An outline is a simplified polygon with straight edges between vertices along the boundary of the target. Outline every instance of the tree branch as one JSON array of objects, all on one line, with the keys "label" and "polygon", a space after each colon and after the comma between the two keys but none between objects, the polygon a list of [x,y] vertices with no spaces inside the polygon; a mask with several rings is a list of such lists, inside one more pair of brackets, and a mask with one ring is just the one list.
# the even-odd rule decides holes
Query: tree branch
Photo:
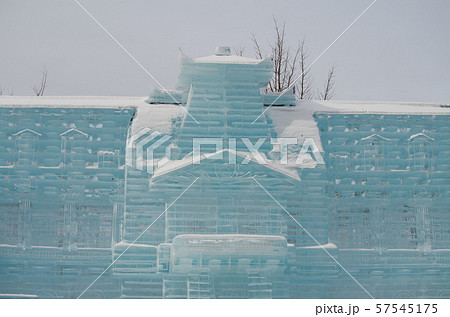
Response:
[{"label": "tree branch", "polygon": [[321,99],[325,100],[329,100],[330,99],[334,96],[335,72],[335,65],[333,64],[328,73],[327,81],[326,82],[323,93],[321,95]]},{"label": "tree branch", "polygon": [[42,76],[40,85],[37,85],[33,87],[33,90],[37,97],[38,96],[42,96],[44,93],[47,83],[47,75],[48,75],[47,71],[46,66],[44,66],[42,72]]}]

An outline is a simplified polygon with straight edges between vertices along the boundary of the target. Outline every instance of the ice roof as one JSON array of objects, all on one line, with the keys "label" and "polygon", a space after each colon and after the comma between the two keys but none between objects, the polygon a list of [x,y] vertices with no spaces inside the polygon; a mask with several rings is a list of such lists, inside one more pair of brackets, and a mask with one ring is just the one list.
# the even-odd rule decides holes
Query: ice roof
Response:
[{"label": "ice roof", "polygon": [[[297,107],[272,107],[266,112],[271,118],[278,137],[295,137],[301,139],[307,137],[313,138],[321,151],[322,149],[318,128],[313,117],[314,113],[325,113],[404,114],[450,115],[450,105],[445,103],[417,103],[373,101],[299,101]],[[146,127],[165,133],[170,133],[172,121],[176,118],[185,115],[184,106],[164,104],[160,105],[150,105],[145,102],[146,97],[85,96],[0,96],[0,107],[44,107],[57,108],[61,107],[76,108],[125,108],[132,107],[138,110],[132,126],[132,133],[136,132]],[[229,58],[243,61],[248,59],[244,57],[234,56],[214,56],[200,58],[200,60],[210,59],[211,61]],[[252,60],[257,63],[261,60]]]},{"label": "ice roof", "polygon": [[[287,108],[271,107],[270,111],[277,119],[280,115],[289,119],[293,116],[296,120],[302,117],[311,117],[315,112],[336,113],[377,113],[410,114],[450,114],[450,104],[446,103],[426,103],[371,101],[298,101],[298,106],[294,108]],[[88,107],[115,108],[144,106],[154,110],[158,109],[158,105],[150,105],[145,102],[147,97],[104,96],[0,96],[0,107],[64,107],[83,108]],[[234,58],[237,61],[251,61],[255,63],[262,61],[239,56],[220,56],[214,55],[196,59],[200,61],[210,60],[210,62],[217,61],[221,59],[227,60],[232,63]],[[172,105],[160,105],[169,109]]]},{"label": "ice roof", "polygon": [[[231,48],[227,46],[218,46],[216,49],[215,55],[211,55],[209,56],[191,59],[194,63],[213,63],[246,64],[257,64],[263,61],[265,59],[257,59],[249,58],[241,56],[233,55],[231,53]],[[181,51],[180,48],[180,53],[184,55]]]},{"label": "ice roof", "polygon": [[154,104],[150,105],[145,102],[146,97],[86,96],[0,96],[0,107],[28,107],[65,108],[135,108],[137,111],[132,124],[132,133],[135,133],[142,129],[147,127],[153,130],[156,130],[162,133],[170,133],[173,120],[185,114],[184,107],[170,104]]},{"label": "ice roof", "polygon": [[320,100],[318,101],[310,101],[300,102],[299,106],[313,110],[316,112],[323,112],[360,113],[364,113],[409,114],[450,114],[450,103],[436,103],[414,102],[400,102],[378,101],[354,101],[336,100],[326,101]]}]

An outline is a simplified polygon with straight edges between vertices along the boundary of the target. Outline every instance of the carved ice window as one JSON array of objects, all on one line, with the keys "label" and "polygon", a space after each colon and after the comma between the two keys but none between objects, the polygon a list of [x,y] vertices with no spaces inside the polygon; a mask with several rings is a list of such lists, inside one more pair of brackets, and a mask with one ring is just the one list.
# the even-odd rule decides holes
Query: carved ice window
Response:
[{"label": "carved ice window", "polygon": [[15,158],[18,165],[36,165],[36,159],[37,147],[38,139],[41,134],[37,132],[30,129],[25,129],[14,134],[15,139]]},{"label": "carved ice window", "polygon": [[421,170],[428,171],[432,169],[432,158],[434,155],[433,147],[434,139],[422,133],[414,135],[409,138],[409,144],[410,166],[411,170]]}]

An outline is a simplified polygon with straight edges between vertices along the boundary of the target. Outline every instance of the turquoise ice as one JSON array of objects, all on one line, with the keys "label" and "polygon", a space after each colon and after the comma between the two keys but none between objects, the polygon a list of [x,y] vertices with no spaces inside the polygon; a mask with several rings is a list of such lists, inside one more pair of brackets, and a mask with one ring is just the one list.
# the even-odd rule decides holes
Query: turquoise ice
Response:
[{"label": "turquoise ice", "polygon": [[[291,91],[282,95],[261,93],[272,76],[273,64],[270,58],[260,60],[231,55],[229,48],[219,47],[215,55],[193,59],[180,52],[176,91],[153,88],[148,98],[92,97],[0,97],[0,297],[50,298],[244,298],[450,298],[450,110],[448,105],[376,102],[314,101],[296,101]],[[320,163],[309,147],[310,159],[295,164],[303,142],[312,139],[325,164]],[[274,138],[295,138],[299,143],[285,148],[274,146]],[[222,140],[201,145],[202,156],[196,161],[192,142],[199,140]],[[250,153],[249,144],[258,147],[263,163]],[[148,149],[159,140],[160,144],[152,153]]]}]

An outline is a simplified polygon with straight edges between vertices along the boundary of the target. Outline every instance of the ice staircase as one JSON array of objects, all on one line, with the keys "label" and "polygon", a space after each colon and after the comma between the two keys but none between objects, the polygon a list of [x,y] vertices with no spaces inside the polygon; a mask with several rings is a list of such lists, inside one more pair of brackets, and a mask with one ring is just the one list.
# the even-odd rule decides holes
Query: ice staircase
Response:
[{"label": "ice staircase", "polygon": [[128,248],[129,244],[123,243],[119,243],[114,248],[114,258],[116,261],[113,267],[113,271],[114,275],[123,276],[137,275],[144,276],[150,274],[155,274],[157,269],[157,254],[156,247],[152,246],[133,244]]},{"label": "ice staircase", "polygon": [[163,281],[163,298],[168,299],[187,299],[187,282],[186,275],[177,275],[173,274],[169,276],[166,276]]},{"label": "ice staircase", "polygon": [[272,298],[272,283],[267,277],[259,275],[259,272],[253,271],[255,272],[250,271],[248,277],[248,298]]},{"label": "ice staircase", "polygon": [[147,276],[140,276],[128,277],[122,281],[121,286],[121,298],[134,298],[143,299],[141,298],[150,299],[158,299],[162,298],[162,277],[159,275],[151,275]]},{"label": "ice staircase", "polygon": [[114,260],[116,260],[113,267],[113,276],[120,278],[121,287],[120,292],[121,298],[162,298],[162,276],[155,274],[157,270],[157,254],[156,247],[152,246],[135,244],[131,245],[127,243],[121,242],[114,247]]},{"label": "ice staircase", "polygon": [[208,270],[204,270],[196,274],[189,274],[187,281],[187,294],[188,298],[203,299],[207,299],[214,298],[214,293],[213,282]]}]

